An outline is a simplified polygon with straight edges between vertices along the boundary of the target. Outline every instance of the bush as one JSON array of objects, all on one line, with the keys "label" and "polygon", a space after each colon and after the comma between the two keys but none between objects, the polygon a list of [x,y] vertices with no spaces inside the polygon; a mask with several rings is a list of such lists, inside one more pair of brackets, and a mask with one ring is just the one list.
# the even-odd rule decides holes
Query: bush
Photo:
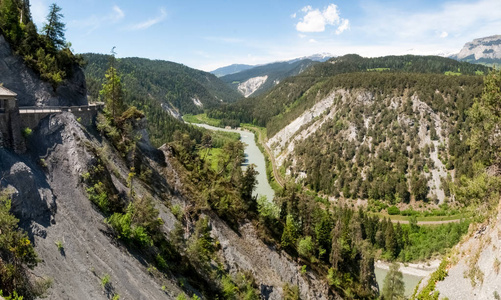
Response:
[{"label": "bush", "polygon": [[392,206],[387,209],[389,215],[398,215],[400,214],[400,210],[395,206]]}]

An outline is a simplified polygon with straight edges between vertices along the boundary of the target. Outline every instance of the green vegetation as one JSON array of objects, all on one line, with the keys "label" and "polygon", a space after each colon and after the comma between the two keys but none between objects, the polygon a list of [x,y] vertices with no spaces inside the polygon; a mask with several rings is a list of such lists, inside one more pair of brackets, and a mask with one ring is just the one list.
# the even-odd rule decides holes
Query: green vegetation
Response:
[{"label": "green vegetation", "polygon": [[426,285],[420,292],[418,295],[413,295],[410,299],[425,300],[438,300],[439,296],[439,292],[434,290],[438,281],[443,281],[448,274],[447,269],[449,262],[448,258],[444,258],[436,271],[432,273]]},{"label": "green vegetation", "polygon": [[367,71],[375,71],[379,72],[386,71],[390,71],[390,68],[374,68],[370,69],[367,69]]},{"label": "green vegetation", "polygon": [[[379,78],[384,75],[389,77],[393,76],[398,86],[407,86],[412,87],[414,81],[405,79],[420,74],[434,74],[443,77],[445,72],[461,70],[463,75],[474,75],[480,72],[487,73],[488,67],[471,64],[441,57],[425,56],[390,56],[375,58],[363,58],[357,55],[346,55],[341,57],[331,59],[327,62],[315,65],[299,75],[285,79],[268,93],[261,96],[232,104],[211,109],[206,113],[209,117],[222,120],[223,125],[238,126],[239,123],[251,123],[258,126],[267,127],[269,136],[273,136],[279,130],[284,127],[306,110],[310,108],[318,101],[319,97],[325,97],[335,87],[345,87],[350,89],[367,86],[385,89],[387,84],[381,82]],[[373,69],[381,70],[390,68],[390,71],[377,72],[367,71]],[[435,84],[434,80],[426,80],[426,84],[430,83]],[[349,74],[349,82],[343,79]],[[359,78],[362,71],[365,78]]]},{"label": "green vegetation", "polygon": [[111,282],[111,276],[108,274],[104,274],[102,278],[101,279],[101,286],[104,288],[110,284]]},{"label": "green vegetation", "polygon": [[277,62],[254,67],[235,73],[230,74],[220,77],[221,80],[231,86],[236,91],[240,83],[244,82],[252,78],[258,77],[267,76],[266,80],[263,83],[252,95],[253,97],[264,94],[276,85],[276,82],[280,82],[288,77],[297,75],[308,68],[319,63],[308,59],[304,59],[293,62]]},{"label": "green vegetation", "polygon": [[18,224],[19,220],[10,213],[11,205],[11,200],[7,190],[0,189],[0,278],[2,295],[16,299],[32,299],[43,294],[46,288],[43,288],[43,280],[35,281],[28,276],[29,270],[34,268],[39,261],[35,252],[33,246],[25,232],[19,229]]},{"label": "green vegetation", "polygon": [[15,52],[23,57],[26,63],[35,71],[40,74],[41,78],[51,83],[55,89],[63,80],[72,76],[75,65],[81,64],[82,60],[80,56],[75,56],[70,49],[70,44],[67,44],[64,37],[65,25],[62,21],[63,17],[60,7],[55,3],[50,6],[45,25],[39,35],[31,16],[29,1],[21,0],[2,0],[0,3],[0,31],[9,42]]},{"label": "green vegetation", "polygon": [[[122,77],[122,83],[126,88],[124,99],[125,104],[140,106],[136,103],[144,103],[145,106],[156,102],[162,106],[161,110],[166,112],[170,109],[185,114],[197,114],[203,112],[203,109],[217,106],[220,102],[227,103],[233,102],[241,98],[239,94],[227,86],[213,74],[189,68],[183,65],[171,62],[138,58],[124,58],[116,61],[115,68],[121,71]],[[89,54],[82,55],[87,63],[84,71],[88,82],[88,92],[92,99],[98,99],[104,76],[108,67],[109,55]],[[204,107],[199,107],[194,99],[198,99]],[[147,109],[139,107],[147,113]]]},{"label": "green vegetation", "polygon": [[28,127],[24,128],[22,131],[22,135],[26,138],[30,137],[32,133],[32,129],[31,129]]},{"label": "green vegetation", "polygon": [[195,115],[187,114],[183,116],[183,120],[189,123],[197,123],[206,124],[217,127],[221,127],[221,123],[219,120],[207,117],[208,116],[204,113],[205,114],[201,114]]},{"label": "green vegetation", "polygon": [[62,252],[64,251],[64,246],[62,241],[58,240],[55,243],[59,251]]},{"label": "green vegetation", "polygon": [[383,299],[393,300],[393,299],[397,300],[398,299],[404,299],[404,295],[405,289],[403,279],[403,274],[399,271],[400,265],[396,263],[390,264],[390,269],[384,280],[383,292],[382,293]]}]

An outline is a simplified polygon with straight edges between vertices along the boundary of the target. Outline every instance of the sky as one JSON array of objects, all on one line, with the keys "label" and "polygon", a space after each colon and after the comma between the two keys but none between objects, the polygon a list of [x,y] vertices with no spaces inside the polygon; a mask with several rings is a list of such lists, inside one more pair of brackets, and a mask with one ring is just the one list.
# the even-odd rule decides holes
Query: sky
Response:
[{"label": "sky", "polygon": [[195,68],[207,71],[235,63],[252,65],[287,60],[319,53],[328,53],[335,56],[353,53],[368,57],[408,54],[429,55],[459,52],[464,44],[474,39],[501,33],[501,0],[338,0],[334,1],[268,0],[241,1],[237,0],[140,0],[31,0],[31,11],[38,28],[42,28],[50,4],[54,2],[61,7],[66,25],[66,39],[70,42],[75,53],[109,53],[114,46],[118,57],[140,57],[173,61]]}]

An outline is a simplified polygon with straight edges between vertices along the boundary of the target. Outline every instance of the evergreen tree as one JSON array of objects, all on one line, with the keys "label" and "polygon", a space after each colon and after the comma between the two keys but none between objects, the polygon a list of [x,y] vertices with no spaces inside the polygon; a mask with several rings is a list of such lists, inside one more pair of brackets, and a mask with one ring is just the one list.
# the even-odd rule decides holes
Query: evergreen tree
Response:
[{"label": "evergreen tree", "polygon": [[400,265],[397,263],[393,263],[390,267],[390,269],[384,280],[383,293],[382,298],[385,300],[404,299],[405,286],[404,285],[402,272],[399,271]]},{"label": "evergreen tree", "polygon": [[480,156],[485,156],[490,157],[483,163],[492,164],[501,164],[501,158],[499,150],[501,147],[501,138],[500,136],[501,130],[500,126],[501,122],[501,70],[492,70],[484,79],[484,89],[481,98],[476,99],[472,107],[468,112],[473,121],[473,126],[472,135],[468,141],[472,149],[477,152]]},{"label": "evergreen tree", "polygon": [[286,225],[285,225],[281,239],[281,246],[284,248],[292,248],[295,246],[298,236],[298,230],[296,222],[293,217],[293,216],[289,214],[286,219]]},{"label": "evergreen tree", "polygon": [[386,250],[390,253],[392,258],[395,258],[397,255],[398,245],[397,240],[393,226],[391,223],[386,226],[385,239]]},{"label": "evergreen tree", "polygon": [[[111,114],[113,120],[116,120],[116,116],[120,115],[124,109],[123,98],[123,92],[120,75],[118,73],[115,67],[115,59],[114,55],[112,55],[110,66],[105,75],[105,83],[103,83],[102,88],[100,92],[100,97],[101,101],[105,102],[108,110]],[[113,47],[112,54],[115,54]]]},{"label": "evergreen tree", "polygon": [[256,198],[252,196],[252,191],[256,188],[257,182],[256,177],[258,173],[255,169],[255,165],[251,163],[247,168],[241,180],[241,195],[243,200],[249,202],[250,210],[255,211],[257,210],[257,205]]},{"label": "evergreen tree", "polygon": [[61,12],[62,9],[56,4],[54,3],[49,6],[49,14],[47,15],[46,22],[43,28],[43,33],[45,36],[48,49],[53,50],[59,50],[65,46],[65,36],[64,38],[65,25],[62,21],[63,15]]},{"label": "evergreen tree", "polygon": [[15,1],[13,0],[2,0],[0,3],[0,26],[7,39],[11,42],[16,46],[20,43],[23,35],[23,31],[20,24],[19,10]]}]

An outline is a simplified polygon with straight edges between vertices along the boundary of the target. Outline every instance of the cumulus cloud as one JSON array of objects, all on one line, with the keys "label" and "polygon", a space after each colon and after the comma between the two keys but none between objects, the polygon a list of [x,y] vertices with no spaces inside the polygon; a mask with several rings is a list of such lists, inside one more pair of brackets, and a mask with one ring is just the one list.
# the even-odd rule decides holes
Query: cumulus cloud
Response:
[{"label": "cumulus cloud", "polygon": [[337,29],[336,32],[337,35],[341,34],[342,32],[348,29],[349,29],[349,20],[347,19],[343,19],[341,22],[341,23]]},{"label": "cumulus cloud", "polygon": [[160,15],[154,18],[151,18],[143,22],[138,23],[131,26],[130,25],[130,29],[135,30],[143,30],[149,28],[154,25],[161,22],[167,17],[167,13],[165,9],[164,8],[160,8]]},{"label": "cumulus cloud", "polygon": [[326,30],[326,26],[337,26],[336,35],[341,33],[349,28],[349,20],[340,17],[340,13],[338,8],[335,4],[331,4],[322,10],[318,9],[314,9],[310,6],[306,6],[301,9],[301,12],[305,13],[304,17],[296,24],[297,31],[302,32],[323,32]]},{"label": "cumulus cloud", "polygon": [[442,38],[446,38],[448,36],[448,32],[444,31],[440,33],[439,37]]}]

